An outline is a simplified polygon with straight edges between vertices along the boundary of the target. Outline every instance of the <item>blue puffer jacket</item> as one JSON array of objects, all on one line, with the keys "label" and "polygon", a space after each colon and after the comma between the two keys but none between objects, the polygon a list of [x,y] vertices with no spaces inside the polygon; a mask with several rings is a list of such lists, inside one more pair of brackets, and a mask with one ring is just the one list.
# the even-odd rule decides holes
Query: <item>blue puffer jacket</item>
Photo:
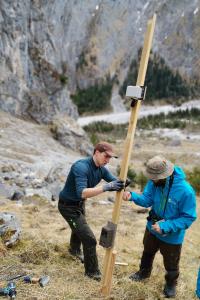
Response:
[{"label": "blue puffer jacket", "polygon": [[185,231],[193,222],[196,218],[196,199],[194,191],[190,184],[185,180],[186,176],[181,168],[175,165],[174,173],[174,177],[172,185],[169,194],[168,200],[166,206],[165,213],[164,210],[164,204],[166,200],[169,187],[169,181],[170,177],[168,177],[164,188],[155,186],[152,180],[149,180],[146,186],[142,195],[140,195],[134,192],[131,193],[132,196],[130,201],[134,201],[138,205],[145,207],[151,207],[155,212],[157,216],[158,216],[165,220],[159,221],[159,225],[163,233],[162,235],[157,233],[151,229],[152,222],[150,221],[147,222],[147,228],[159,239],[167,243],[174,244],[182,244],[185,235]]}]

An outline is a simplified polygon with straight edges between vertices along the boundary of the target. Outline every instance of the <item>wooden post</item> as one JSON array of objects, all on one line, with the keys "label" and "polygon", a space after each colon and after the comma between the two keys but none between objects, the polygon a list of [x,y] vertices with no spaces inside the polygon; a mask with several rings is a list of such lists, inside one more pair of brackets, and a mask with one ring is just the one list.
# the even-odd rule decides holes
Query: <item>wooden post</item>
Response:
[{"label": "wooden post", "polygon": [[[126,180],[127,176],[128,168],[132,150],[138,114],[140,106],[140,101],[136,101],[136,104],[131,109],[131,113],[127,135],[125,142],[124,149],[125,149],[123,157],[121,164],[121,168],[119,178],[122,180]],[[144,84],[147,68],[150,53],[152,42],[155,25],[156,19],[156,15],[154,14],[153,18],[148,21],[141,58],[140,65],[136,85],[143,86]],[[114,264],[116,253],[113,246],[112,248],[106,249],[103,266],[103,271],[102,286],[101,291],[104,296],[109,296],[111,291],[112,277],[114,268]],[[114,224],[118,224],[119,217],[122,200],[123,191],[119,191],[121,192],[116,192],[116,197],[112,217],[112,221]]]}]

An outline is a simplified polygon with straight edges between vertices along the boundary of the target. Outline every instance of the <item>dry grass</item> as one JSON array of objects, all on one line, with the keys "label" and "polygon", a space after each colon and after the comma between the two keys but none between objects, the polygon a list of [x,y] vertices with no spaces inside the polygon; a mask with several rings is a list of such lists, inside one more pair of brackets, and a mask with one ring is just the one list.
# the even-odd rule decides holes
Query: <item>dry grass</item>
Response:
[{"label": "dry grass", "polygon": [[[4,279],[8,276],[24,273],[39,276],[46,274],[50,276],[50,283],[42,289],[38,284],[26,284],[21,280],[17,280],[17,300],[84,300],[103,299],[100,292],[101,284],[85,277],[83,265],[71,257],[67,251],[70,234],[69,228],[59,213],[55,202],[50,203],[38,197],[25,200],[23,204],[12,201],[3,201],[0,207],[0,211],[14,212],[21,222],[22,231],[21,242],[13,248],[7,249],[0,242],[0,254],[1,258],[0,279]],[[111,299],[120,300],[149,300],[164,299],[162,292],[164,281],[164,269],[161,255],[157,253],[151,278],[143,283],[131,282],[128,278],[130,273],[137,271],[142,251],[142,241],[147,215],[137,213],[138,207],[130,203],[123,203],[116,238],[117,261],[129,263],[127,267],[116,265],[114,270]],[[167,153],[167,157],[176,163],[188,169],[198,164],[198,152],[200,148],[199,142],[189,141],[182,142],[181,146],[175,147],[169,146],[168,141],[151,138],[136,137],[131,164],[138,171],[142,169],[144,161],[148,158],[159,153]],[[197,270],[200,264],[199,246],[200,242],[200,224],[197,220],[187,232],[183,248],[180,267],[181,271],[176,299],[187,300],[195,299],[195,290]],[[104,194],[87,201],[87,209],[88,221],[98,240],[102,228],[112,216],[113,204],[106,201],[108,194]],[[98,245],[97,249],[101,270],[105,253],[103,248]],[[118,154],[120,155],[125,143],[118,141]],[[111,168],[115,169],[119,161],[113,160]],[[198,204],[198,214],[200,209]]]},{"label": "dry grass", "polygon": [[[78,300],[81,299],[103,299],[100,292],[101,283],[96,282],[89,279],[84,276],[84,269],[82,264],[72,258],[67,251],[70,233],[71,232],[58,212],[56,207],[43,200],[33,199],[31,204],[29,200],[21,206],[14,202],[8,202],[8,204],[1,207],[1,211],[14,211],[21,221],[23,235],[20,243],[12,249],[8,249],[1,258],[0,278],[3,279],[8,276],[24,273],[40,276],[46,273],[51,278],[50,282],[46,287],[42,288],[37,284],[26,284],[21,280],[17,280],[17,299],[30,300],[40,300],[55,299],[59,300],[70,299]],[[163,299],[162,292],[164,280],[164,272],[161,255],[157,254],[154,265],[153,273],[151,278],[143,283],[139,283],[131,282],[128,278],[130,273],[137,270],[142,250],[142,240],[146,219],[146,214],[137,214],[138,207],[130,203],[123,203],[121,211],[121,215],[116,239],[117,261],[128,263],[128,266],[122,266],[116,265],[114,272],[111,299],[124,299],[147,300]],[[195,299],[194,294],[197,268],[199,264],[199,257],[200,225],[196,221],[188,231],[183,249],[181,264],[181,274],[178,287],[178,294],[176,299]],[[87,204],[88,220],[98,239],[101,231],[101,227],[106,224],[111,217],[113,206],[112,204],[100,204],[106,196],[104,193],[104,197],[100,196],[95,199],[90,199]],[[104,249],[98,245],[97,249],[101,269],[104,256]]]}]

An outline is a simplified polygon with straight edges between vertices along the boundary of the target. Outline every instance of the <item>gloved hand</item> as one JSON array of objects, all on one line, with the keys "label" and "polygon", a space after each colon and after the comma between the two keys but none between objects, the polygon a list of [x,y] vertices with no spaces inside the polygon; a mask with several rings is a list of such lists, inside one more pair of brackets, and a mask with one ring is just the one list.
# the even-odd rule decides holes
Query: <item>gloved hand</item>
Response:
[{"label": "gloved hand", "polygon": [[131,184],[131,181],[128,177],[125,182],[125,188]]},{"label": "gloved hand", "polygon": [[104,193],[106,191],[121,191],[124,187],[124,181],[118,179],[116,180],[115,180],[104,185],[103,184],[103,189]]}]

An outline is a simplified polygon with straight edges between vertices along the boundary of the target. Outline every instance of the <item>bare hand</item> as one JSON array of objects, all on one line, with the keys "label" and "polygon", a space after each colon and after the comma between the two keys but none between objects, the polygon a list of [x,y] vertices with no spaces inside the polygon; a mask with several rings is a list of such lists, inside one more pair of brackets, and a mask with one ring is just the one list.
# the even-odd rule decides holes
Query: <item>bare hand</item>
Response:
[{"label": "bare hand", "polygon": [[153,228],[151,229],[158,233],[161,234],[162,234],[162,230],[161,230],[158,222],[154,223],[156,224],[153,224],[151,228]]},{"label": "bare hand", "polygon": [[127,191],[126,190],[123,194],[123,196],[122,196],[124,201],[129,201],[131,197],[131,193]]}]

